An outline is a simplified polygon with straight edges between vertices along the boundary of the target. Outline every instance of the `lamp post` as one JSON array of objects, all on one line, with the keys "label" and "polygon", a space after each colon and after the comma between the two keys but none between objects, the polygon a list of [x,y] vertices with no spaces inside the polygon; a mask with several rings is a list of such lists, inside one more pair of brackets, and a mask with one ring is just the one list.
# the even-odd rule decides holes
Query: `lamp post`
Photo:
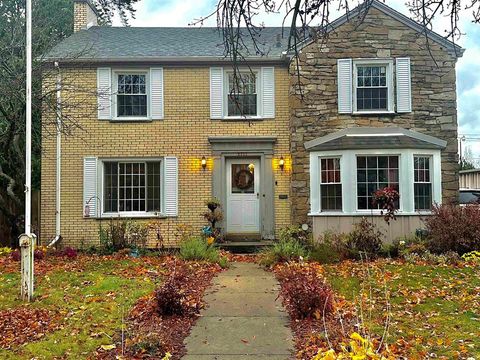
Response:
[{"label": "lamp post", "polygon": [[36,237],[31,230],[31,144],[32,108],[32,45],[32,5],[31,0],[26,0],[26,7],[25,11],[26,17],[26,76],[26,114],[25,165],[25,233],[19,236],[19,242],[21,249],[21,298],[25,301],[31,301],[33,297],[34,281],[34,249]]}]

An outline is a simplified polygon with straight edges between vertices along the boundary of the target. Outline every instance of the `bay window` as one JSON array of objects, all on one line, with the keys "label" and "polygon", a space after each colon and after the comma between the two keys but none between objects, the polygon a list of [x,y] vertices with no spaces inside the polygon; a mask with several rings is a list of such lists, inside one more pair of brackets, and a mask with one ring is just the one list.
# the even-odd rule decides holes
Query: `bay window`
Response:
[{"label": "bay window", "polygon": [[400,197],[396,205],[399,215],[411,215],[430,210],[434,202],[441,203],[441,163],[439,150],[393,149],[354,149],[350,150],[336,150],[314,151],[310,152],[310,193],[311,215],[331,215],[380,214],[380,209],[372,203],[374,191],[388,187],[392,188],[399,192]]}]

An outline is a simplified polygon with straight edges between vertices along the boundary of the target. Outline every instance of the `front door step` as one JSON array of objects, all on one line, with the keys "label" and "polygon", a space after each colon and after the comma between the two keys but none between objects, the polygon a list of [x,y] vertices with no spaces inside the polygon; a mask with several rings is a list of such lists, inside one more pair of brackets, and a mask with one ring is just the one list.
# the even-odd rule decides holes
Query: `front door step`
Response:
[{"label": "front door step", "polygon": [[261,234],[259,233],[227,233],[225,236],[225,240],[227,241],[240,242],[244,242],[261,241]]},{"label": "front door step", "polygon": [[273,245],[274,241],[263,240],[261,241],[238,241],[240,242],[232,241],[228,241],[223,243],[219,243],[218,246],[223,249],[227,250],[233,253],[247,254],[251,253],[255,253],[264,248]]}]

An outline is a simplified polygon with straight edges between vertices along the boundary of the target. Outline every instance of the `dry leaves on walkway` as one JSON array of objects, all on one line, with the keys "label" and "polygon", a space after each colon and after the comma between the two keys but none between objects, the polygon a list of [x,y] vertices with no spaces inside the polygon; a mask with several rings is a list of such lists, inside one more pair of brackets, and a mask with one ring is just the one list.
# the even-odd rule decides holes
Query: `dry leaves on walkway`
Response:
[{"label": "dry leaves on walkway", "polygon": [[172,360],[179,359],[184,355],[185,351],[183,341],[188,335],[198,316],[199,311],[204,305],[202,298],[206,289],[210,284],[213,277],[222,270],[219,265],[207,263],[187,262],[170,257],[164,260],[164,265],[172,271],[184,271],[188,274],[182,290],[189,308],[193,309],[183,316],[176,315],[168,316],[159,315],[155,297],[153,293],[140,299],[135,305],[128,316],[124,333],[124,341],[122,345],[122,334],[117,335],[114,349],[97,349],[95,359],[114,359],[118,357],[128,359],[144,359],[149,358],[158,359],[168,352],[172,354]]},{"label": "dry leaves on walkway", "polygon": [[19,308],[0,311],[0,347],[6,349],[29,342],[38,340],[47,334],[60,328],[61,324],[61,317],[59,313],[43,309],[28,307],[19,307]]}]

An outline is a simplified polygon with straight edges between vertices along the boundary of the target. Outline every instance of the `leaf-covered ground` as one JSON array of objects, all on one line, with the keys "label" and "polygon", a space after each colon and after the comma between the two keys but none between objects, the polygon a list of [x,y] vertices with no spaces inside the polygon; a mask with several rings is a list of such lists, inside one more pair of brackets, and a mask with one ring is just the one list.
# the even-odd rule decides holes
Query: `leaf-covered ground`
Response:
[{"label": "leaf-covered ground", "polygon": [[[322,314],[312,319],[291,320],[291,325],[294,332],[298,359],[310,360],[316,353],[320,347],[326,350],[332,347],[339,351],[341,343],[348,343],[348,336],[355,331],[368,336],[376,346],[386,343],[389,349],[382,346],[384,357],[395,359],[480,359],[480,267],[467,265],[457,266],[418,264],[409,264],[399,261],[383,259],[367,263],[346,261],[338,264],[321,266],[317,263],[309,263],[302,265],[318,272],[319,276],[324,277],[334,290],[336,312],[324,320]],[[274,271],[285,269],[289,265],[279,265]],[[382,341],[382,336],[387,327],[388,334]]]},{"label": "leaf-covered ground", "polygon": [[0,359],[84,359],[94,357],[97,350],[104,348],[109,349],[114,344],[121,329],[127,327],[129,312],[140,299],[151,294],[157,285],[161,283],[174,265],[175,258],[153,256],[136,259],[123,256],[91,256],[81,255],[74,260],[52,257],[35,262],[36,275],[35,290],[35,301],[26,305],[19,299],[20,263],[11,261],[8,257],[0,257]]},{"label": "leaf-covered ground", "polygon": [[366,264],[359,262],[343,262],[339,264],[325,266],[325,275],[336,292],[344,296],[349,301],[359,305],[361,293],[364,299],[371,298],[372,312],[366,312],[364,317],[374,333],[381,334],[385,323],[385,300],[388,295],[391,311],[388,342],[401,351],[407,359],[423,359],[430,358],[453,359],[480,358],[480,267],[467,265],[459,266],[419,264],[409,264],[399,261],[384,259]]}]

